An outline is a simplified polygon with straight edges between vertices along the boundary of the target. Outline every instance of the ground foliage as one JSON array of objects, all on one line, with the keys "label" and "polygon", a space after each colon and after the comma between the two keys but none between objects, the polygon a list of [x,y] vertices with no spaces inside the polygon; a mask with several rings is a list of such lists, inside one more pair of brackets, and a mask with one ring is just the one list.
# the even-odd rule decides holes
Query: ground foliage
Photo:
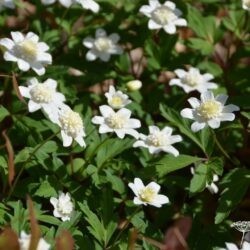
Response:
[{"label": "ground foliage", "polygon": [[[59,82],[59,89],[66,97],[68,104],[83,117],[86,134],[86,149],[74,144],[68,148],[63,148],[58,126],[52,123],[40,112],[28,113],[26,103],[17,90],[17,85],[24,85],[27,79],[36,74],[32,72],[20,72],[15,65],[1,59],[0,69],[1,93],[0,117],[1,123],[0,174],[1,182],[0,225],[2,229],[8,225],[19,235],[21,230],[30,231],[30,223],[27,199],[27,194],[33,201],[36,219],[40,226],[41,233],[47,242],[55,246],[55,238],[66,230],[73,236],[76,249],[133,249],[137,246],[143,249],[165,248],[179,237],[184,237],[184,243],[192,250],[223,248],[225,242],[237,242],[240,236],[229,226],[233,220],[250,220],[249,208],[250,163],[249,124],[250,115],[249,60],[250,53],[249,32],[250,24],[249,13],[242,9],[240,1],[231,0],[225,1],[208,0],[192,1],[175,1],[189,24],[186,28],[178,28],[178,33],[174,35],[167,34],[162,30],[156,32],[148,29],[147,25],[148,19],[138,12],[139,8],[148,2],[140,0],[98,0],[102,10],[95,14],[76,5],[68,10],[58,4],[44,6],[37,0],[24,2],[16,1],[19,7],[14,10],[6,9],[0,13],[0,37],[9,37],[10,31],[33,32],[39,35],[41,40],[48,44],[53,58],[53,64],[47,67],[45,75],[38,78],[42,81],[52,77]],[[97,107],[107,103],[104,94],[111,83],[128,94],[133,102],[128,105],[134,116],[140,119],[142,123],[141,132],[147,133],[147,126],[155,124],[162,127],[167,125],[173,127],[175,132],[182,135],[183,141],[176,146],[181,154],[177,157],[167,154],[150,155],[146,149],[132,148],[134,139],[129,136],[122,140],[111,134],[99,135],[97,126],[91,124],[91,118],[99,112]],[[180,110],[188,106],[187,99],[192,96],[200,97],[197,91],[187,94],[180,88],[168,84],[174,70],[189,65],[214,75],[219,87],[213,93],[225,93],[229,95],[229,102],[241,107],[233,122],[222,123],[221,128],[214,130],[207,128],[197,133],[191,131],[190,122],[180,116]],[[96,29],[101,27],[110,33],[118,33],[121,37],[119,43],[124,47],[124,54],[112,57],[107,63],[97,60],[91,63],[84,58],[87,50],[81,43],[85,37],[94,35]],[[171,203],[159,208],[147,206],[137,208],[133,203],[133,194],[127,184],[133,181],[134,177],[139,177],[146,183],[153,180],[161,185],[161,192],[169,197]],[[49,197],[56,197],[60,190],[71,193],[75,206],[75,213],[70,221],[63,222],[53,216],[53,208],[49,201]],[[206,188],[206,184],[212,181],[213,174],[219,175],[219,194],[212,195]],[[126,91],[126,81],[140,79],[144,86],[138,91],[130,92]],[[183,236],[168,235],[175,225]],[[190,171],[190,166],[197,166],[197,171],[193,177]],[[11,232],[7,232],[8,237],[12,237]],[[83,72],[78,76],[76,70]]]}]

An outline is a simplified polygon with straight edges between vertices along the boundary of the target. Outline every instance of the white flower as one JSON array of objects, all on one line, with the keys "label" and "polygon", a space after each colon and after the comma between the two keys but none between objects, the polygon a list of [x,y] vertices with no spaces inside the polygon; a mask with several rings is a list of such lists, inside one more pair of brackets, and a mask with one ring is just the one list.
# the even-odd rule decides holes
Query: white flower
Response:
[{"label": "white flower", "polygon": [[82,119],[79,114],[80,113],[75,112],[69,107],[65,105],[61,109],[58,114],[58,124],[61,128],[61,134],[63,141],[63,147],[67,147],[71,145],[73,140],[75,140],[81,147],[85,147],[86,145],[83,138],[85,136],[84,127]]},{"label": "white flower", "polygon": [[[206,188],[210,191],[211,194],[215,194],[218,193],[219,190],[218,187],[214,182],[220,181],[219,180],[219,179],[218,175],[214,174],[213,175],[213,179],[211,183],[209,185],[208,181],[206,184]],[[195,172],[195,171],[193,167],[191,167],[191,172],[194,176]]]},{"label": "white flower", "polygon": [[86,58],[88,61],[92,61],[98,59],[96,58],[100,58],[101,60],[106,62],[110,60],[110,56],[113,54],[122,54],[123,52],[122,48],[118,45],[117,44],[120,38],[118,34],[114,33],[108,36],[107,35],[105,30],[101,29],[97,29],[95,34],[96,38],[94,40],[92,37],[88,37],[83,40],[83,45],[88,48],[91,49],[86,53]]},{"label": "white flower", "polygon": [[128,185],[132,190],[136,196],[133,201],[135,205],[141,205],[139,204],[148,205],[146,204],[152,205],[157,207],[161,207],[164,204],[169,203],[169,200],[167,196],[158,194],[160,190],[160,186],[156,183],[155,182],[151,182],[146,186],[145,186],[140,178],[135,178],[134,181],[134,183],[129,183]]},{"label": "white flower", "polygon": [[53,215],[56,217],[61,218],[62,222],[63,221],[71,220],[70,219],[74,210],[74,206],[71,200],[71,197],[69,193],[67,193],[59,192],[59,196],[58,199],[54,197],[52,197],[50,198],[50,202],[54,207]]},{"label": "white flower", "polygon": [[96,116],[92,118],[92,122],[95,124],[100,124],[99,131],[100,134],[105,133],[115,132],[118,137],[122,139],[124,138],[125,134],[127,134],[131,135],[136,138],[138,138],[139,134],[135,129],[141,127],[141,124],[139,120],[135,119],[130,119],[131,113],[131,111],[125,108],[123,108],[115,112],[110,106],[106,105],[103,105],[99,107],[102,116]]},{"label": "white flower", "polygon": [[199,69],[191,67],[188,71],[182,70],[183,69],[178,69],[174,71],[179,78],[175,78],[170,81],[169,85],[176,85],[183,88],[183,90],[187,93],[196,90],[202,93],[208,90],[209,89],[214,89],[218,87],[218,85],[212,82],[208,82],[214,78],[211,74],[208,73],[201,75]]},{"label": "white flower", "polygon": [[226,243],[226,248],[221,248],[218,250],[249,250],[250,248],[250,243],[246,241],[244,241],[242,245],[242,248],[238,248],[235,244],[231,243]]},{"label": "white flower", "polygon": [[246,10],[250,11],[250,0],[242,0],[242,8]]},{"label": "white flower", "polygon": [[51,55],[45,52],[49,49],[47,44],[43,42],[39,42],[39,37],[31,31],[24,36],[21,32],[11,32],[12,39],[6,38],[0,39],[0,45],[4,46],[7,49],[4,53],[4,60],[9,61],[17,62],[19,69],[23,71],[28,71],[31,67],[38,75],[42,75],[46,72],[44,66],[52,63],[52,59]]},{"label": "white flower", "polygon": [[106,98],[107,98],[108,103],[111,107],[115,109],[119,109],[125,107],[127,104],[131,103],[131,100],[129,100],[127,95],[120,91],[116,91],[113,85],[109,87],[109,92],[105,93]]},{"label": "white flower", "polygon": [[[84,9],[89,9],[94,12],[97,13],[99,11],[100,7],[95,1],[91,0],[57,0],[61,3],[60,4],[67,8],[72,7],[70,6],[76,3],[80,4]],[[41,0],[43,4],[48,5],[52,4],[56,2],[56,0]]]},{"label": "white flower", "polygon": [[[24,231],[21,231],[21,234],[19,239],[18,239],[20,246],[20,250],[29,250],[30,243],[31,237],[31,235],[30,234],[26,234]],[[38,243],[38,245],[36,249],[39,250],[49,250],[50,248],[50,244],[49,244],[42,238],[41,237]]]},{"label": "white flower", "polygon": [[163,28],[167,34],[175,34],[176,32],[176,26],[187,26],[187,21],[183,18],[179,18],[182,14],[182,12],[177,8],[176,7],[175,3],[174,3],[170,1],[166,1],[164,4],[160,4],[158,0],[149,0],[149,5],[145,5],[141,7],[139,11],[151,19],[149,20],[148,24],[148,28],[151,29],[159,29]]},{"label": "white flower", "polygon": [[28,82],[28,87],[22,86],[19,87],[19,90],[22,96],[30,99],[28,103],[28,106],[29,112],[34,112],[40,109],[47,115],[52,122],[56,123],[58,119],[58,109],[65,104],[62,103],[65,101],[65,97],[62,93],[56,92],[57,83],[56,81],[52,79],[48,79],[44,82],[40,84],[36,78],[31,78]]},{"label": "white flower", "polygon": [[6,7],[7,8],[14,9],[15,8],[15,4],[14,4],[13,0],[0,0],[0,11]]},{"label": "white flower", "polygon": [[138,80],[134,80],[127,82],[127,83],[126,85],[129,91],[134,91],[139,90],[142,86],[142,82]]},{"label": "white flower", "polygon": [[181,136],[177,135],[172,135],[172,128],[166,126],[161,130],[156,126],[149,126],[149,135],[147,136],[143,134],[140,134],[139,140],[134,143],[132,147],[143,147],[148,148],[150,153],[153,154],[158,153],[162,151],[175,155],[173,156],[178,156],[179,154],[178,150],[177,150],[171,145],[175,143],[182,141],[182,140]]},{"label": "white flower", "polygon": [[211,91],[207,91],[201,94],[201,101],[193,97],[188,99],[188,101],[192,107],[192,109],[188,108],[181,110],[181,116],[190,119],[195,120],[191,127],[192,131],[196,132],[202,129],[207,125],[214,129],[219,127],[221,121],[232,121],[235,119],[235,115],[232,112],[240,110],[238,106],[232,104],[224,106],[228,96],[223,94],[219,95],[215,97]]}]

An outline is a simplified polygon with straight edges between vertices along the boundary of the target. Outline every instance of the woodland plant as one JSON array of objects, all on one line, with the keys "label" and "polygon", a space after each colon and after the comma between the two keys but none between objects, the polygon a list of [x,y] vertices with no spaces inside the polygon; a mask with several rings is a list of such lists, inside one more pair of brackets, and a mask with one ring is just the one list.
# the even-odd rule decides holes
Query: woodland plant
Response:
[{"label": "woodland plant", "polygon": [[174,1],[154,0],[2,0],[0,4],[0,79],[1,83],[0,98],[1,143],[0,148],[0,250],[40,250],[141,249],[184,250],[249,249],[250,201],[250,138],[249,131],[250,109],[250,33],[250,0],[178,0]]}]

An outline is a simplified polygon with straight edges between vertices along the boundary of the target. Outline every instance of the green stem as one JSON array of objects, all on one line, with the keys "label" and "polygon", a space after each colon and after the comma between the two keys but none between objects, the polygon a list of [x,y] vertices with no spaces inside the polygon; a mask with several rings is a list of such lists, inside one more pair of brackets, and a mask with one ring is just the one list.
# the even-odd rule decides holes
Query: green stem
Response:
[{"label": "green stem", "polygon": [[114,246],[118,244],[118,241],[120,237],[125,230],[127,228],[131,221],[133,217],[137,214],[141,207],[139,205],[134,212],[132,214],[127,220],[125,224],[117,235],[113,243],[110,247],[106,248],[107,249],[113,249]]},{"label": "green stem", "polygon": [[24,170],[26,165],[32,158],[39,149],[47,142],[59,134],[60,130],[59,131],[54,134],[53,134],[50,136],[36,147],[32,153],[31,153],[27,159],[23,164],[22,167],[19,172],[16,178],[15,179],[15,180],[9,191],[7,198],[6,198],[5,202],[8,201],[14,190],[17,184],[17,183],[21,176]]}]

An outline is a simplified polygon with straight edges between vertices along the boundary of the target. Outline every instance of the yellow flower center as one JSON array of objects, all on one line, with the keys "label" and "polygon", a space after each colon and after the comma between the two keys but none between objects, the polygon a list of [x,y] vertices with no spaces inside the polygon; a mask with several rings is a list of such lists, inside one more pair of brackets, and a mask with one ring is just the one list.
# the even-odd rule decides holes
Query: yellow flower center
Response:
[{"label": "yellow flower center", "polygon": [[105,119],[106,124],[111,128],[116,129],[120,129],[124,127],[126,121],[125,118],[120,115],[116,114],[114,114],[110,116]]},{"label": "yellow flower center", "polygon": [[222,107],[221,103],[214,100],[208,100],[200,105],[197,110],[199,115],[206,119],[207,120],[218,117],[221,113],[222,109]]},{"label": "yellow flower center", "polygon": [[30,91],[31,98],[34,102],[39,103],[48,103],[52,101],[54,92],[53,90],[47,87],[42,84],[38,84],[34,86]]},{"label": "yellow flower center", "polygon": [[159,133],[153,133],[155,134],[150,134],[147,138],[147,143],[150,145],[154,145],[152,146],[158,147],[163,146],[163,144],[164,140],[163,135],[162,135]]},{"label": "yellow flower center", "polygon": [[139,199],[140,197],[141,201],[146,202],[152,202],[154,199],[157,193],[156,194],[155,190],[149,187],[145,187],[145,188],[139,191]]},{"label": "yellow flower center", "polygon": [[172,10],[165,6],[163,6],[156,8],[152,13],[152,19],[157,23],[161,25],[165,25],[167,24],[176,18],[176,16],[173,12]]},{"label": "yellow flower center", "polygon": [[112,43],[109,38],[103,37],[99,37],[101,38],[97,38],[94,43],[94,44],[98,51],[103,52],[107,52],[110,48],[111,50],[112,44]]},{"label": "yellow flower center", "polygon": [[64,130],[66,134],[74,138],[80,133],[83,128],[83,123],[82,119],[78,113],[71,110],[68,110],[61,114],[60,113],[59,120],[60,122],[63,130]]},{"label": "yellow flower center", "polygon": [[202,78],[198,72],[195,72],[191,73],[187,73],[185,77],[183,79],[184,84],[189,85],[187,86],[193,87],[197,86],[202,80]]},{"label": "yellow flower center", "polygon": [[23,41],[20,45],[20,52],[22,57],[27,59],[34,60],[36,58],[38,50],[37,49],[37,44],[30,40],[27,40]]},{"label": "yellow flower center", "polygon": [[109,103],[111,105],[115,108],[119,108],[123,106],[123,99],[119,96],[113,96]]}]

